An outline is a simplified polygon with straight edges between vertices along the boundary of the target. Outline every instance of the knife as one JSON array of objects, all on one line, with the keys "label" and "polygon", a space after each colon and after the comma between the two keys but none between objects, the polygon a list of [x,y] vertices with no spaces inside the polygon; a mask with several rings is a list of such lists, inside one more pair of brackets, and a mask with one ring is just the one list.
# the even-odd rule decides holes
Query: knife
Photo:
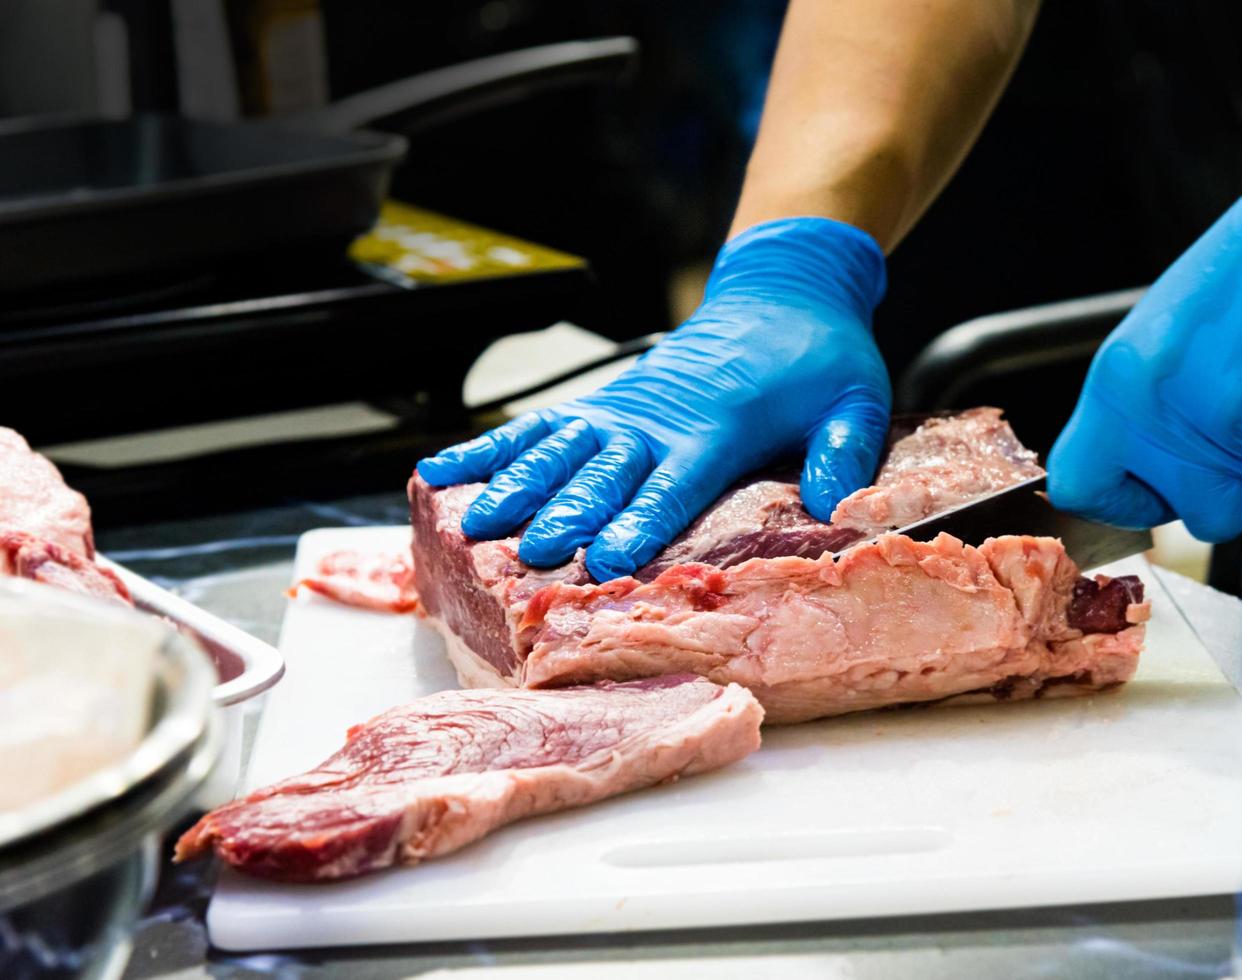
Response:
[{"label": "knife", "polygon": [[947,533],[969,544],[979,545],[987,538],[1007,534],[1046,536],[1061,539],[1069,555],[1081,569],[1089,569],[1148,550],[1153,546],[1150,530],[1128,530],[1087,520],[1055,509],[1045,495],[1046,479],[1041,475],[928,518],[900,528],[895,532],[920,541],[929,541],[941,533]]}]

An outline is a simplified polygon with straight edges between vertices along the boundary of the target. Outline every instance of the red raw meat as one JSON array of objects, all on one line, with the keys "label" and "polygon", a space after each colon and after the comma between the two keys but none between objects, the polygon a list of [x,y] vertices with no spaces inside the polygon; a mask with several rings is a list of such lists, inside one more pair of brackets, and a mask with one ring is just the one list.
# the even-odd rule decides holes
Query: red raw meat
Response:
[{"label": "red raw meat", "polygon": [[29,579],[70,591],[102,599],[131,602],[128,589],[114,573],[97,565],[94,561],[83,557],[60,546],[22,532],[7,532],[0,529],[0,569],[3,573]]},{"label": "red raw meat", "polygon": [[349,730],[345,747],[312,771],[257,791],[207,814],[177,842],[176,860],[188,860],[209,851],[248,874],[290,881],[319,881],[356,875],[397,864],[413,864],[457,850],[501,826],[526,817],[583,805],[622,793],[714,769],[739,760],[759,747],[762,710],[752,695],[734,684],[724,688],[689,674],[550,691],[446,691],[391,710]]}]

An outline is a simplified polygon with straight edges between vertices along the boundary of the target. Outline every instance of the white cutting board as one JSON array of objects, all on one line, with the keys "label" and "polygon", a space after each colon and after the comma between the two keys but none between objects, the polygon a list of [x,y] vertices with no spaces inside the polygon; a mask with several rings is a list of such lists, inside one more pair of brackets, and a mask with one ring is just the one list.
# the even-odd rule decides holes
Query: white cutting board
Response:
[{"label": "white cutting board", "polygon": [[[263,949],[709,926],[955,911],[1235,892],[1242,886],[1242,703],[1140,558],[1109,570],[1142,573],[1154,605],[1147,646],[1136,679],[1119,693],[1089,698],[990,706],[880,712],[764,732],[764,748],[734,768],[511,826],[453,856],[331,885],[278,885],[224,871],[207,915],[211,940],[224,949]],[[268,696],[245,785],[250,788],[309,769],[340,747],[347,727],[395,705],[456,684],[438,637],[414,618],[354,610],[308,595],[290,604],[279,644],[288,664],[285,677]],[[296,573],[302,577],[328,550],[402,550],[410,534],[406,528],[317,530],[301,538]]]}]

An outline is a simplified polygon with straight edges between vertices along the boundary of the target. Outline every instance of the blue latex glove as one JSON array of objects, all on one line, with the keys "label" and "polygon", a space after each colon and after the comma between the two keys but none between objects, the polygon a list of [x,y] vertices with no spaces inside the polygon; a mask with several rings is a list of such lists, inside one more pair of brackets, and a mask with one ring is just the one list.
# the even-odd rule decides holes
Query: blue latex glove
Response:
[{"label": "blue latex glove", "polygon": [[823,218],[792,218],[755,226],[728,242],[719,254],[701,305],[694,315],[616,380],[588,396],[519,417],[481,437],[419,462],[418,471],[433,486],[491,479],[462,520],[464,533],[479,540],[504,536],[533,516],[520,545],[521,560],[538,567],[559,565],[585,544],[587,569],[600,581],[628,574],[651,559],[736,479],[782,455],[808,450],[801,482],[804,504],[813,515],[826,520],[839,500],[871,480],[888,426],[891,397],[887,373],[870,331],[870,319],[885,285],[884,256],[872,237],[851,226]]},{"label": "blue latex glove", "polygon": [[1145,528],[1179,517],[1198,539],[1221,542],[1242,533],[1242,201],[1238,202],[1166,271],[1104,343],[1094,360],[1075,411],[1050,455],[1048,485],[1053,504],[1114,525]]}]

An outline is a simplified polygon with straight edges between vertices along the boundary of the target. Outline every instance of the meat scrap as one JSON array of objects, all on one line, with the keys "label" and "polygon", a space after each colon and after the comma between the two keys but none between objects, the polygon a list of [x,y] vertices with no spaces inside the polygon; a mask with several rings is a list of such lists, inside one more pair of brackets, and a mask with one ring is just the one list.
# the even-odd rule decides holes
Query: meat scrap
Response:
[{"label": "meat scrap", "polygon": [[131,599],[127,587],[111,570],[101,567],[92,560],[56,544],[23,532],[0,530],[0,573],[28,579],[92,597],[130,603]]},{"label": "meat scrap", "polygon": [[381,612],[406,613],[418,611],[419,605],[413,570],[408,554],[370,553],[338,551],[324,556],[317,564],[314,574],[297,582],[287,593],[292,599],[304,588],[343,604]]},{"label": "meat scrap", "polygon": [[515,820],[590,803],[629,791],[716,769],[745,757],[759,747],[762,710],[752,695],[736,685],[721,687],[691,674],[545,691],[449,690],[394,709],[349,730],[345,747],[313,770],[260,790],[207,814],[178,841],[174,858],[181,862],[211,851],[247,874],[302,883],[344,878],[399,864],[411,865],[452,852]]},{"label": "meat scrap", "polygon": [[792,722],[855,710],[1002,690],[1006,699],[1079,693],[1117,684],[1133,674],[1147,614],[1140,583],[1085,590],[1058,540],[1009,536],[972,547],[948,537],[923,545],[892,534],[863,546],[857,542],[1043,473],[995,408],[980,408],[925,423],[893,443],[873,485],[842,500],[829,524],[815,521],[801,506],[795,472],[752,478],[729,491],[661,554],[633,576],[596,585],[586,571],[581,552],[559,569],[534,570],[517,558],[518,538],[476,542],[462,535],[460,521],[482,484],[433,489],[415,473],[409,484],[415,565],[420,571],[421,601],[429,623],[442,633],[464,686],[543,686],[689,670],[719,681],[736,681],[754,690],[772,722]]},{"label": "meat scrap", "polygon": [[98,598],[130,603],[127,589],[116,576],[96,564],[89,504],[82,495],[67,486],[54,463],[32,450],[21,434],[0,426],[0,575],[24,577]]}]

